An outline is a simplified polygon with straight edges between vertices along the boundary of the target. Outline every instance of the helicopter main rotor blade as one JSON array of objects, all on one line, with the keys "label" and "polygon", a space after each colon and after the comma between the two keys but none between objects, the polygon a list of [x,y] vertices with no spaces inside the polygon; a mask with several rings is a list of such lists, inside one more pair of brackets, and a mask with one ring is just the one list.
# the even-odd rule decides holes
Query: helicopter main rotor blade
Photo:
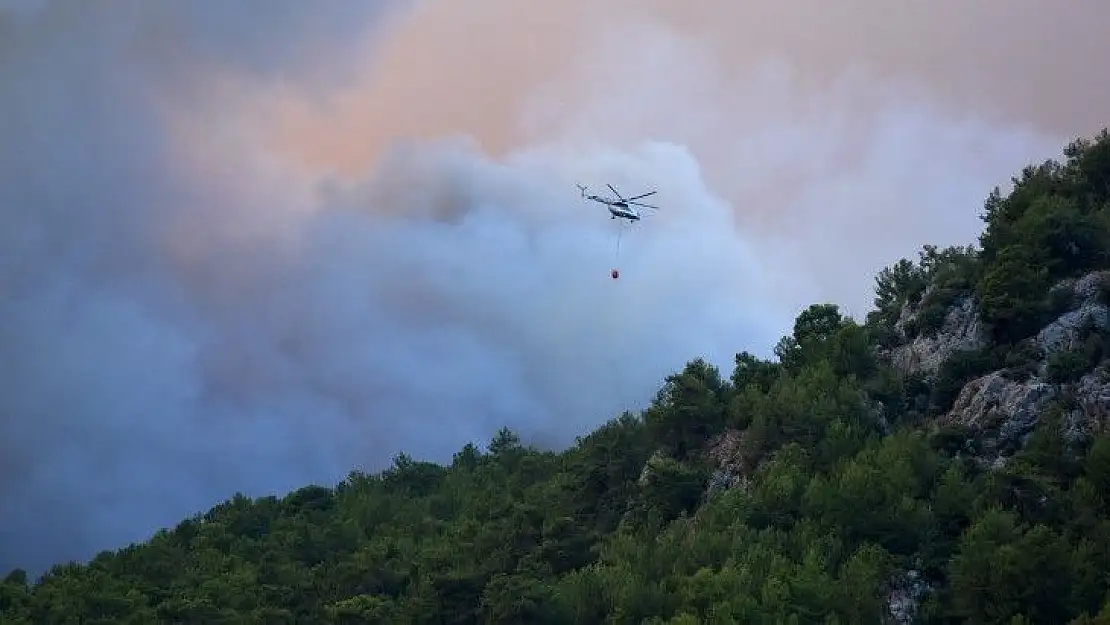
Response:
[{"label": "helicopter main rotor blade", "polygon": [[647,204],[638,202],[628,201],[628,204],[657,210],[660,208],[657,206]]},{"label": "helicopter main rotor blade", "polygon": [[640,199],[657,193],[657,190],[653,190],[653,191],[636,196],[628,198],[626,198],[626,201],[631,201]]},{"label": "helicopter main rotor blade", "polygon": [[621,201],[626,201],[612,185],[607,183],[607,185],[613,192]]}]

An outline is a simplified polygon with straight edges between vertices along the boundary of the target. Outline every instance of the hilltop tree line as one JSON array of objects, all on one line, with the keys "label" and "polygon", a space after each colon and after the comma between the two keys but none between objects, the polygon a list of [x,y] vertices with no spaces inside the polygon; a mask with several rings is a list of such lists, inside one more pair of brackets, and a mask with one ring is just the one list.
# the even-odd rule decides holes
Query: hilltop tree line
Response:
[{"label": "hilltop tree line", "polygon": [[[977,462],[970,432],[936,425],[965,382],[977,375],[1002,368],[1018,375],[1030,365],[1029,338],[1073,302],[1053,284],[1106,266],[1110,249],[1110,135],[1069,144],[1064,159],[1026,168],[1005,197],[996,189],[986,200],[979,246],[923,250],[916,261],[904,259],[878,273],[874,311],[860,324],[829,303],[802,310],[770,360],[742,352],[729,376],[699,358],[667,378],[648,409],[616,417],[562,452],[526,447],[512,431],[503,428],[484,449],[467,444],[446,467],[398,455],[390,468],[374,475],[355,471],[336,487],[308,486],[281,498],[237,496],[144,542],[79,563],[60,564],[36,581],[16,569],[0,585],[0,623],[595,623],[669,625],[704,623],[879,623],[890,617],[894,597],[907,598],[919,623],[1110,623],[1110,436],[1099,431],[1076,442],[1062,437],[1066,398],[1046,409],[1028,442],[999,469]],[[970,293],[988,332],[986,347],[950,358],[932,379],[899,371],[884,357],[885,349],[941,329],[950,304]],[[1105,362],[1100,335],[1094,331],[1090,343],[1053,366],[1065,380]],[[727,483],[712,453],[727,438],[733,474]],[[902,317],[907,305],[919,311],[910,324]]]}]

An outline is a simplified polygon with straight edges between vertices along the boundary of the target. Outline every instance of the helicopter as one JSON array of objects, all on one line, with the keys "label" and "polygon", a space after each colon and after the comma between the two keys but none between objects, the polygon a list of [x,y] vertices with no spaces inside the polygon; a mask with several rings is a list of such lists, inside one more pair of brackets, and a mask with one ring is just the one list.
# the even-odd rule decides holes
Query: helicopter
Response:
[{"label": "helicopter", "polygon": [[650,205],[634,201],[655,194],[655,190],[637,196],[625,198],[610,184],[606,184],[617,197],[615,200],[587,193],[587,186],[577,184],[583,198],[605,204],[611,214],[611,219],[623,218],[633,222],[641,220],[642,214],[634,206],[658,210],[657,206]]}]

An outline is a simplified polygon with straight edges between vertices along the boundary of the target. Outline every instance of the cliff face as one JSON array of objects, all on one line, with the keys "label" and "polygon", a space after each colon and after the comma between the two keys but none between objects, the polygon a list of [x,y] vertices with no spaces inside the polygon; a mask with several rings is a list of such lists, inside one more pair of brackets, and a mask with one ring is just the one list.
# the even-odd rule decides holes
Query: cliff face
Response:
[{"label": "cliff face", "polygon": [[[949,284],[930,282],[909,302],[904,302],[892,326],[894,339],[878,350],[878,357],[906,377],[917,377],[933,387],[932,429],[955,428],[967,435],[967,449],[983,466],[1000,466],[1025,444],[1036,426],[1049,411],[1060,416],[1062,434],[1071,445],[1107,428],[1110,417],[1110,341],[1099,343],[1110,328],[1110,307],[1106,301],[1110,288],[1110,271],[1093,271],[1076,278],[1060,281],[1048,291],[1054,312],[1040,329],[1016,344],[999,347],[994,342],[971,288],[955,289]],[[708,489],[710,494],[742,484],[758,465],[745,451],[747,432],[732,429],[710,440],[705,452],[714,468]],[[863,398],[884,426],[884,405],[872,398]],[[937,400],[936,386],[953,385],[947,399]],[[974,360],[975,365],[952,366],[960,360]]]},{"label": "cliff face", "polygon": [[941,425],[960,425],[981,441],[982,455],[977,458],[995,463],[1004,462],[1003,458],[1021,446],[1032,431],[1047,404],[1058,397],[1058,390],[1053,386],[1036,378],[1020,381],[1007,379],[1003,372],[997,371],[975,379],[965,385],[951,410],[939,420]]},{"label": "cliff face", "polygon": [[1046,357],[1062,352],[1081,349],[1084,338],[1084,332],[1091,328],[1106,329],[1110,320],[1110,308],[1102,301],[1101,294],[1104,287],[1110,283],[1110,271],[1100,271],[1090,273],[1077,280],[1066,280],[1053,287],[1054,292],[1070,292],[1068,298],[1074,302],[1074,306],[1062,314],[1042,329],[1036,336],[1036,344]]},{"label": "cliff face", "polygon": [[[1024,341],[1012,351],[1021,350],[1024,363],[994,370],[972,378],[963,385],[951,407],[938,420],[938,425],[963,427],[977,443],[977,459],[997,466],[1025,443],[1033,429],[1050,407],[1058,406],[1062,413],[1064,436],[1069,443],[1075,443],[1107,426],[1110,415],[1110,370],[1100,357],[1090,355],[1091,340],[1110,327],[1110,308],[1101,300],[1104,287],[1110,283],[1110,271],[1096,271],[1072,280],[1064,280],[1052,288],[1054,299],[1066,302],[1062,311],[1031,338]],[[895,328],[907,342],[888,351],[889,361],[904,374],[922,374],[933,379],[946,361],[987,347],[989,338],[971,294],[957,296],[945,313],[944,321],[935,332],[906,339],[905,330],[922,312],[906,304]]]},{"label": "cliff face", "polygon": [[[986,335],[984,325],[976,311],[976,301],[969,295],[960,295],[947,310],[940,328],[935,334],[919,335],[890,351],[889,357],[893,365],[904,373],[933,375],[943,363],[959,351],[981,350],[986,344]],[[894,328],[905,342],[910,325],[918,321],[922,311],[906,303]],[[922,300],[927,300],[932,293],[931,287],[922,295]]]}]

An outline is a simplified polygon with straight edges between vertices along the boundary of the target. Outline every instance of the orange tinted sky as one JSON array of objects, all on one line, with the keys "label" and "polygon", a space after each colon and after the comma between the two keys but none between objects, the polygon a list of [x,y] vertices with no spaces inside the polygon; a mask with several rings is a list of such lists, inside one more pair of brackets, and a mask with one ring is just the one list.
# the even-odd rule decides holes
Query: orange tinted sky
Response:
[{"label": "orange tinted sky", "polygon": [[743,87],[741,75],[761,61],[777,56],[790,62],[796,89],[824,88],[856,63],[879,79],[917,81],[935,104],[984,115],[1005,124],[1028,124],[1035,130],[1061,136],[1090,133],[1101,127],[1110,104],[1110,84],[1097,79],[1092,63],[1110,57],[1110,38],[1103,36],[1102,25],[1110,22],[1110,5],[1076,0],[1049,3],[1026,0],[980,0],[976,2],[909,0],[893,3],[878,0],[783,0],[675,2],[664,0],[568,0],[557,3],[522,3],[516,0],[473,0],[466,2],[425,2],[394,29],[355,83],[322,99],[292,95],[280,101],[282,141],[306,159],[350,170],[366,168],[389,140],[470,133],[495,153],[522,141],[519,122],[526,99],[544,86],[561,80],[559,93],[570,106],[624,86],[566,80],[581,65],[603,68],[614,60],[603,55],[582,58],[601,39],[620,47],[646,46],[650,42],[624,30],[654,20],[673,33],[692,37],[719,66],[722,91]]}]

